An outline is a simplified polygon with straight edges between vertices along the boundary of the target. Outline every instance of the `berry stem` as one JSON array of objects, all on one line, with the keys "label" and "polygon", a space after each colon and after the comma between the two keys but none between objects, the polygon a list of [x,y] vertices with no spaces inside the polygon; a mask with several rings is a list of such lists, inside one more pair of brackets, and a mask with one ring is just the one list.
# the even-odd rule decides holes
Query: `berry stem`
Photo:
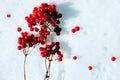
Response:
[{"label": "berry stem", "polygon": [[[51,62],[52,60],[50,58],[50,60],[46,58],[45,59],[46,72],[44,79],[44,80],[48,79],[49,80],[50,76],[50,72]],[[47,61],[48,61],[48,62],[47,63]]]},{"label": "berry stem", "polygon": [[24,80],[26,80],[26,63],[27,55],[23,56],[25,57],[24,60]]},{"label": "berry stem", "polygon": [[[49,80],[50,76],[50,72],[51,60],[49,60],[46,56],[45,58],[45,63],[46,73],[44,79],[44,80],[48,79]],[[47,35],[45,38],[45,45],[47,48]],[[48,28],[48,27],[47,26],[47,28]]]},{"label": "berry stem", "polygon": [[50,27],[49,28],[50,24],[46,24],[48,29],[52,32],[51,28]]},{"label": "berry stem", "polygon": [[29,54],[28,55],[29,49],[29,48],[28,46],[26,50],[26,47],[24,50],[23,48],[24,58],[24,80],[26,80],[26,63],[27,57]]},{"label": "berry stem", "polygon": [[28,55],[40,44],[37,44],[33,46],[31,50],[27,50],[29,51],[28,54]]}]

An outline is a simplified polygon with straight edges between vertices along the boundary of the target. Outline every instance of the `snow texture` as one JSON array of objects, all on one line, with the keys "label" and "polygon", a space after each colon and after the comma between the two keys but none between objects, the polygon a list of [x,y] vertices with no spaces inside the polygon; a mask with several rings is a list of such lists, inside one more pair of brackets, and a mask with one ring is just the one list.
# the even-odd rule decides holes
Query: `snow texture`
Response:
[{"label": "snow texture", "polygon": [[[63,33],[60,37],[56,38],[61,41],[62,50],[65,56],[63,62],[61,63],[58,62],[52,63],[51,73],[51,77],[50,80],[120,80],[120,20],[120,0],[0,0],[0,80],[23,80],[23,61],[24,55],[23,57],[22,51],[18,51],[16,47],[17,47],[17,39],[20,34],[16,30],[18,26],[21,26],[24,30],[28,30],[27,24],[24,18],[27,15],[32,12],[33,7],[38,6],[43,2],[47,2],[52,4],[56,4],[59,12],[63,13],[63,17],[62,19],[61,26],[63,29]],[[40,56],[38,50],[36,49],[28,56],[27,63],[27,80],[43,80],[44,72],[44,61]],[[71,29],[78,24],[81,28],[82,29],[80,31],[73,34],[71,31]],[[116,56],[117,60],[114,62],[111,61],[111,56]],[[71,57],[75,55],[79,56],[78,57],[78,58],[75,62]],[[93,70],[89,72],[88,68],[89,64],[93,66]],[[6,16],[9,12],[11,14],[11,18],[7,18]]]}]

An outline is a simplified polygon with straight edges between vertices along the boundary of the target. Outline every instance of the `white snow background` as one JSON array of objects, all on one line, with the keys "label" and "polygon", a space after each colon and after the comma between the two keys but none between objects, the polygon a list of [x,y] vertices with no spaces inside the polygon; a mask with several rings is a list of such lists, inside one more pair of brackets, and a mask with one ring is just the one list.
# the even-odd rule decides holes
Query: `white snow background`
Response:
[{"label": "white snow background", "polygon": [[[23,61],[24,57],[22,51],[18,51],[17,48],[17,39],[20,35],[17,31],[17,27],[20,26],[25,30],[28,30],[27,24],[24,18],[26,16],[30,14],[35,6],[39,6],[41,3],[45,2],[53,4],[56,4],[59,12],[63,13],[63,17],[61,21],[61,26],[63,29],[62,35],[57,39],[61,41],[61,43],[62,51],[65,55],[62,63],[56,61],[56,62],[52,63],[51,73],[51,77],[50,80],[120,80],[120,0],[0,0],[0,80],[23,80]],[[27,61],[27,80],[43,80],[44,74],[44,65],[43,61],[45,61],[40,57],[38,48],[36,49],[28,56]],[[80,31],[73,34],[71,31],[71,29],[78,24],[81,28]],[[114,62],[111,61],[111,56],[116,56],[117,60]],[[93,66],[93,70],[89,72],[88,68],[89,64]],[[71,58],[75,55],[79,56],[77,57],[79,58],[75,61]],[[10,13],[12,18],[8,18],[7,19],[6,14]]]}]

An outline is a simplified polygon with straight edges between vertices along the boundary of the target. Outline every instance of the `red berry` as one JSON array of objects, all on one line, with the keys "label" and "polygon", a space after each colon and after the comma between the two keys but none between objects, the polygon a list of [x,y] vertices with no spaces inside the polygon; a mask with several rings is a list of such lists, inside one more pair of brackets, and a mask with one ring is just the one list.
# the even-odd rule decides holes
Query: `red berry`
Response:
[{"label": "red berry", "polygon": [[48,31],[46,31],[45,34],[48,35],[51,33]]},{"label": "red berry", "polygon": [[45,33],[41,31],[38,33],[41,35],[45,35]]},{"label": "red berry", "polygon": [[22,45],[26,45],[26,43],[25,39],[22,39]]},{"label": "red berry", "polygon": [[36,26],[35,28],[35,32],[38,32],[39,30]]},{"label": "red berry", "polygon": [[42,2],[41,7],[45,7],[49,5],[47,3],[43,3]]},{"label": "red berry", "polygon": [[36,7],[34,7],[33,10],[36,11],[39,9]]},{"label": "red berry", "polygon": [[45,12],[45,7],[41,7],[40,10],[41,12]]},{"label": "red berry", "polygon": [[54,3],[51,7],[52,11],[55,11],[56,9],[56,5]]},{"label": "red berry", "polygon": [[17,29],[18,32],[21,32],[22,30],[21,26],[20,28],[19,26]]},{"label": "red berry", "polygon": [[27,36],[28,34],[28,32],[24,32],[24,36]]},{"label": "red berry", "polygon": [[116,57],[112,56],[111,59],[113,61],[117,60],[116,59]]},{"label": "red berry", "polygon": [[47,28],[46,24],[45,26],[44,24],[41,28],[42,30],[46,30]]},{"label": "red berry", "polygon": [[79,25],[78,27],[77,25],[75,28],[76,31],[79,31],[80,29]]},{"label": "red berry", "polygon": [[33,29],[31,26],[30,31],[34,31],[34,27]]},{"label": "red berry", "polygon": [[11,14],[7,14],[7,18],[10,18],[11,16]]},{"label": "red berry", "polygon": [[92,66],[88,66],[88,69],[91,70],[94,68]]},{"label": "red berry", "polygon": [[42,51],[46,51],[46,48],[40,47],[39,50]]},{"label": "red berry", "polygon": [[56,35],[59,36],[60,36],[60,32],[57,32]]},{"label": "red berry", "polygon": [[60,57],[57,59],[61,62],[62,61],[62,57]]},{"label": "red berry", "polygon": [[76,30],[74,28],[71,30],[73,34],[74,32],[75,34]]},{"label": "red berry", "polygon": [[21,32],[21,35],[24,36],[24,32]]},{"label": "red berry", "polygon": [[45,52],[41,52],[41,56],[44,57],[46,57],[46,53]]},{"label": "red berry", "polygon": [[44,39],[44,37],[43,36],[39,36],[38,39],[38,41],[43,41]]},{"label": "red berry", "polygon": [[77,60],[77,56],[73,56],[73,60]]},{"label": "red berry", "polygon": [[27,15],[25,18],[25,19],[27,22],[29,18],[28,17]]},{"label": "red berry", "polygon": [[41,41],[41,44],[44,45],[46,43],[43,41]]},{"label": "red berry", "polygon": [[52,10],[52,9],[50,5],[46,8],[50,11]]},{"label": "red berry", "polygon": [[20,50],[22,49],[22,46],[18,46],[17,49]]},{"label": "red berry", "polygon": [[34,45],[38,42],[34,41],[33,40],[32,45]]},{"label": "red berry", "polygon": [[63,54],[61,53],[59,53],[58,56],[59,58],[63,58]]}]

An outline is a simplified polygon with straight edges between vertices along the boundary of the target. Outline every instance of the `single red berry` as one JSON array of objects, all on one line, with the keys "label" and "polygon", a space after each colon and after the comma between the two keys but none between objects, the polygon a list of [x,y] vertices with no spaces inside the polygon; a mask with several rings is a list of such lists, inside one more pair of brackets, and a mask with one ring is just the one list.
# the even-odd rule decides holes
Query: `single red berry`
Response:
[{"label": "single red berry", "polygon": [[41,7],[47,7],[49,5],[47,3],[43,3],[42,2]]},{"label": "single red berry", "polygon": [[26,45],[26,43],[25,39],[22,39],[22,45]]},{"label": "single red berry", "polygon": [[11,16],[11,14],[7,14],[7,18],[10,18]]},{"label": "single red berry", "polygon": [[31,28],[34,26],[30,23],[28,23],[28,27]]},{"label": "single red berry", "polygon": [[45,12],[45,7],[41,7],[40,10],[41,12]]},{"label": "single red berry", "polygon": [[31,26],[30,31],[34,31],[34,27],[33,29]]},{"label": "single red berry", "polygon": [[63,60],[62,57],[60,57],[57,59],[61,62]]},{"label": "single red berry", "polygon": [[18,32],[21,32],[22,30],[21,26],[20,28],[19,26],[17,29]]},{"label": "single red berry", "polygon": [[48,35],[51,33],[48,31],[46,31],[45,34]]},{"label": "single red berry", "polygon": [[60,32],[57,32],[56,35],[59,36],[60,36]]},{"label": "single red berry", "polygon": [[28,21],[29,17],[27,16],[26,15],[25,20]]},{"label": "single red berry", "polygon": [[73,34],[74,32],[75,34],[76,30],[74,28],[71,30]]},{"label": "single red berry", "polygon": [[17,49],[20,50],[22,49],[22,46],[18,46]]},{"label": "single red berry", "polygon": [[80,29],[79,25],[78,27],[77,25],[75,28],[76,31],[79,31]]},{"label": "single red berry", "polygon": [[18,39],[18,44],[22,44],[22,39]]},{"label": "single red berry", "polygon": [[45,35],[45,32],[39,31],[40,36],[41,35]]},{"label": "single red berry", "polygon": [[92,66],[88,66],[88,69],[91,70],[94,68]]},{"label": "single red berry", "polygon": [[60,52],[62,51],[58,51],[57,53],[59,58],[59,55],[63,54]]},{"label": "single red berry", "polygon": [[36,26],[35,28],[35,32],[38,32],[39,30]]},{"label": "single red berry", "polygon": [[24,32],[21,32],[21,35],[24,36]]},{"label": "single red berry", "polygon": [[38,42],[34,41],[33,40],[32,45],[34,45]]},{"label": "single red berry", "polygon": [[46,53],[44,52],[40,52],[40,53],[42,57],[46,57]]},{"label": "single red berry", "polygon": [[56,10],[56,5],[54,3],[51,7],[53,12],[54,11]]},{"label": "single red berry", "polygon": [[43,45],[46,43],[43,41],[40,42],[42,46]]},{"label": "single red berry", "polygon": [[28,36],[28,32],[24,32],[24,36]]},{"label": "single red berry", "polygon": [[37,11],[38,9],[38,7],[34,7],[33,10]]},{"label": "single red berry", "polygon": [[46,51],[46,48],[42,47],[40,47],[39,50],[42,51]]},{"label": "single red berry", "polygon": [[46,30],[47,28],[46,24],[45,26],[44,24],[41,28],[42,30]]},{"label": "single red berry", "polygon": [[51,5],[48,5],[47,9],[50,11],[52,10]]},{"label": "single red berry", "polygon": [[77,56],[73,56],[73,60],[77,60]]},{"label": "single red berry", "polygon": [[63,58],[63,54],[60,52],[61,53],[57,53],[59,58]]},{"label": "single red berry", "polygon": [[43,41],[44,39],[44,37],[43,36],[39,36],[38,39],[38,41]]},{"label": "single red berry", "polygon": [[112,56],[111,59],[113,61],[117,60],[116,59],[116,57]]}]

